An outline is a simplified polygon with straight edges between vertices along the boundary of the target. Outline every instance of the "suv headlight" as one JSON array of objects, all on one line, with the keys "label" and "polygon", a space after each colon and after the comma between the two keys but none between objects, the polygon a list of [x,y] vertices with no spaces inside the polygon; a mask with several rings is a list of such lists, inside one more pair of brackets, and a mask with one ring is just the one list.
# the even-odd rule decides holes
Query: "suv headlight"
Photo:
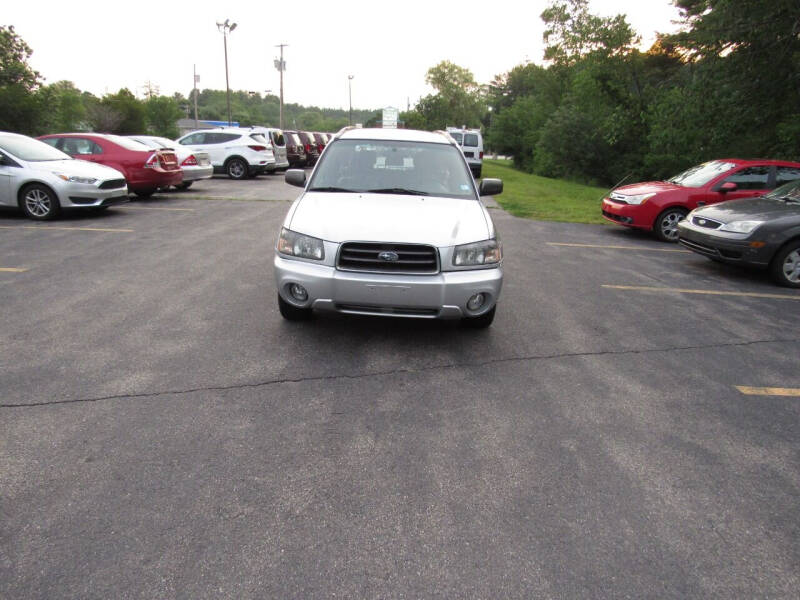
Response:
[{"label": "suv headlight", "polygon": [[76,183],[87,184],[91,185],[97,182],[98,180],[97,178],[76,176],[69,176],[62,173],[54,172],[54,174],[61,179],[72,183]]},{"label": "suv headlight", "polygon": [[282,227],[278,243],[278,252],[295,257],[316,260],[324,260],[324,245],[322,240],[317,238],[298,233]]},{"label": "suv headlight", "polygon": [[486,265],[499,263],[502,259],[502,245],[500,241],[495,239],[490,239],[479,242],[456,246],[453,253],[452,264],[457,267]]},{"label": "suv headlight", "polygon": [[765,221],[749,220],[745,220],[741,221],[735,221],[722,225],[718,230],[723,231],[746,234],[750,233],[763,223]]},{"label": "suv headlight", "polygon": [[642,194],[636,195],[631,195],[625,196],[625,200],[628,204],[633,205],[639,205],[643,203],[650,198],[656,195],[656,191],[651,193]]}]

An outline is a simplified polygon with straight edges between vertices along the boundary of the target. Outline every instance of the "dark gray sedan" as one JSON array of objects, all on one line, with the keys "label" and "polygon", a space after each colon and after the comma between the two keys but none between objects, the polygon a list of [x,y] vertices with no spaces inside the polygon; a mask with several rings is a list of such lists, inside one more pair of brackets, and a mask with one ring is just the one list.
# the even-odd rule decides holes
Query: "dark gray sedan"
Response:
[{"label": "dark gray sedan", "polygon": [[800,179],[779,187],[762,197],[735,200],[696,209],[678,224],[679,243],[716,261],[769,269],[772,276],[778,284],[789,287],[800,288]]}]

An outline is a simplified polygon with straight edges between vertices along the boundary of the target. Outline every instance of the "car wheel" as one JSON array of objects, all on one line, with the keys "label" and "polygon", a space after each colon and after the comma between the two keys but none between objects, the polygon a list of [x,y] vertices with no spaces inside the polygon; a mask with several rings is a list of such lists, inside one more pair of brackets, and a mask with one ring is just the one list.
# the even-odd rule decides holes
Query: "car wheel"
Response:
[{"label": "car wheel", "polygon": [[283,299],[279,294],[278,296],[278,302],[280,314],[286,319],[292,321],[298,321],[307,320],[312,317],[312,309],[308,308],[300,308],[290,304]]},{"label": "car wheel", "polygon": [[677,224],[686,217],[687,211],[680,208],[669,208],[662,212],[656,219],[653,229],[654,233],[661,241],[674,243],[678,241],[678,233]]},{"label": "car wheel", "polygon": [[184,190],[190,188],[193,183],[194,182],[191,181],[187,182],[183,182],[176,186],[177,189]]},{"label": "car wheel", "polygon": [[27,217],[36,220],[49,220],[55,217],[60,211],[60,204],[54,192],[44,185],[38,184],[33,184],[28,186],[23,190],[20,201],[20,206]]},{"label": "car wheel", "polygon": [[137,197],[145,199],[150,197],[154,194],[155,190],[148,190],[144,191],[136,191],[134,192]]},{"label": "car wheel", "polygon": [[237,158],[233,158],[226,165],[226,172],[231,179],[240,180],[247,178],[248,174],[248,166],[244,160]]},{"label": "car wheel", "polygon": [[497,308],[495,304],[488,312],[476,317],[466,317],[462,319],[462,324],[467,327],[475,329],[481,329],[489,327],[492,323],[494,319]]},{"label": "car wheel", "polygon": [[770,271],[773,278],[778,284],[787,287],[800,288],[800,240],[794,240],[783,247],[776,253],[770,265]]}]

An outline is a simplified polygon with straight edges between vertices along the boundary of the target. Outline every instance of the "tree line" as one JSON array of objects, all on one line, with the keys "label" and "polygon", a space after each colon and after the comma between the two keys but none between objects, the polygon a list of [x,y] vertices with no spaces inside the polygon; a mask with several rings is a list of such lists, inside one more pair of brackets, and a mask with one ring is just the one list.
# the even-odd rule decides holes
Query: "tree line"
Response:
[{"label": "tree line", "polygon": [[800,159],[800,3],[794,0],[673,0],[680,11],[683,26],[678,34],[662,35],[646,52],[638,50],[640,38],[622,15],[602,17],[589,13],[587,0],[552,0],[540,16],[545,24],[545,66],[530,63],[520,64],[481,87],[468,70],[445,61],[428,70],[427,82],[436,90],[400,118],[416,127],[438,130],[449,124],[483,128],[488,148],[512,156],[516,167],[535,174],[610,185],[626,177],[634,179],[666,178],[694,164],[718,157]]},{"label": "tree line", "polygon": [[[13,26],[0,26],[0,131],[9,131],[32,135],[61,132],[93,131],[125,135],[149,133],[170,138],[178,137],[177,121],[181,118],[194,118],[195,91],[191,90],[185,97],[179,93],[169,96],[161,96],[151,87],[145,90],[146,97],[142,100],[127,88],[99,97],[77,88],[72,82],[66,81],[45,84],[42,75],[30,67],[29,60],[33,51],[15,31]],[[241,91],[231,91],[231,118],[242,126],[257,125],[277,127],[279,122],[279,100],[277,96]],[[284,127],[315,131],[336,131],[349,124],[349,111],[305,106],[289,103],[284,105]],[[200,120],[227,121],[227,95],[225,91],[205,89],[197,91],[197,113]],[[379,119],[380,111],[353,109],[353,122],[374,123]]]}]

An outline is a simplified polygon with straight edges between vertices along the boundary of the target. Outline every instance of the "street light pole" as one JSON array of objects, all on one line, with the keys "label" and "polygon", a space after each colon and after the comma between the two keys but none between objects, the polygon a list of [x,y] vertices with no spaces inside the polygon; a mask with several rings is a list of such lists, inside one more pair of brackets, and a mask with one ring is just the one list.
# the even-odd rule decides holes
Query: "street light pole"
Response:
[{"label": "street light pole", "polygon": [[280,48],[280,59],[274,61],[275,67],[280,73],[280,89],[279,120],[279,128],[284,129],[284,121],[283,110],[284,98],[283,89],[284,91],[283,82],[283,74],[286,68],[286,64],[283,58],[283,48],[289,46],[286,44],[281,44],[274,46]]},{"label": "street light pole", "polygon": [[232,122],[231,114],[230,91],[228,71],[227,39],[227,35],[237,27],[237,23],[230,23],[228,18],[223,23],[217,22],[216,24],[220,32],[223,33],[224,41],[225,63],[226,86],[227,98],[228,126],[231,126]]},{"label": "street light pole", "polygon": [[354,76],[352,75],[348,75],[348,81],[349,103],[349,125],[352,126],[352,94],[351,83]]}]

